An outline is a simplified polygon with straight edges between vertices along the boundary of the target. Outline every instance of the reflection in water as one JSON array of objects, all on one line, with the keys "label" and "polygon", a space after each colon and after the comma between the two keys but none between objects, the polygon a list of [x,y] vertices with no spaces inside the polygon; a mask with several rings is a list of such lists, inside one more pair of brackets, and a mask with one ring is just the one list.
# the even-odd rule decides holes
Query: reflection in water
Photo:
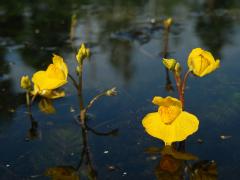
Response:
[{"label": "reflection in water", "polygon": [[223,15],[219,15],[220,11],[223,11],[224,8],[228,9],[229,8],[233,5],[234,1],[232,0],[228,1],[222,0],[206,0],[202,8],[204,12],[204,14],[198,17],[195,29],[200,40],[202,41],[203,45],[207,47],[211,52],[219,57],[221,57],[220,53],[224,45],[229,44],[231,44],[231,38],[233,31],[233,20],[230,16],[222,14]]},{"label": "reflection in water", "polygon": [[167,180],[171,179],[176,180],[186,179],[197,180],[203,180],[207,179],[212,180],[216,180],[217,178],[217,167],[215,161],[202,160],[198,160],[198,157],[195,156],[189,153],[185,152],[185,150],[179,150],[180,148],[178,146],[178,150],[170,146],[166,146],[161,149],[159,148],[149,148],[146,152],[153,154],[159,153],[162,155],[161,156],[160,160],[155,168],[155,174],[158,180]]},{"label": "reflection in water", "polygon": [[113,40],[111,47],[112,48],[110,51],[111,53],[110,58],[110,62],[112,66],[120,72],[121,72],[126,82],[128,82],[131,78],[134,72],[134,67],[132,63],[131,64],[132,57],[131,59],[132,49],[132,45],[128,42],[114,42]]},{"label": "reflection in water", "polygon": [[88,133],[91,132],[98,136],[116,136],[118,132],[118,128],[108,132],[99,132],[94,129],[90,127],[89,127],[86,122],[85,124],[81,124],[82,136],[82,142],[83,140],[81,156],[77,166],[76,167],[70,166],[60,166],[49,168],[45,173],[46,176],[49,176],[53,178],[51,179],[63,179],[65,178],[69,180],[76,180],[84,177],[88,179],[95,180],[97,179],[97,171],[94,167],[93,162],[91,156],[88,138]]},{"label": "reflection in water", "polygon": [[31,112],[27,113],[29,114],[29,118],[31,123],[31,126],[29,130],[28,131],[27,135],[26,140],[32,140],[40,138],[41,135],[39,130],[38,127],[38,123],[33,117],[32,113]]},{"label": "reflection in water", "polygon": [[[170,18],[165,20],[164,21],[164,35],[163,40],[164,40],[163,44],[163,48],[162,55],[163,53],[163,58],[168,58],[168,54],[169,50],[168,51],[169,36],[170,30],[172,23],[172,19]],[[170,79],[169,71],[166,67],[165,69],[166,73],[166,80],[165,89],[169,92],[173,91],[174,89],[172,85],[172,83]]]}]

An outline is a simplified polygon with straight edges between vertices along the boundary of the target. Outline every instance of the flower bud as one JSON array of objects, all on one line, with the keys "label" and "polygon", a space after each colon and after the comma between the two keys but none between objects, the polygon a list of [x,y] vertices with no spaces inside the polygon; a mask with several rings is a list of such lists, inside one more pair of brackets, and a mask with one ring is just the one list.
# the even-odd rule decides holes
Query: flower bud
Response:
[{"label": "flower bud", "polygon": [[76,58],[78,62],[79,63],[85,59],[85,58],[89,58],[90,54],[90,49],[85,47],[85,44],[84,43],[82,44],[81,45],[78,52],[76,56]]},{"label": "flower bud", "polygon": [[22,76],[21,81],[21,85],[20,83],[21,88],[25,89],[26,90],[31,90],[31,82],[29,78],[29,76]]},{"label": "flower bud", "polygon": [[164,65],[168,70],[174,71],[175,69],[175,65],[176,67],[177,61],[174,59],[166,59],[164,57],[162,61]]},{"label": "flower bud", "polygon": [[164,19],[163,24],[165,29],[168,29],[171,25],[173,21],[172,18],[169,18],[165,20]]},{"label": "flower bud", "polygon": [[174,68],[175,72],[179,77],[181,72],[181,67],[180,63],[177,62]]}]

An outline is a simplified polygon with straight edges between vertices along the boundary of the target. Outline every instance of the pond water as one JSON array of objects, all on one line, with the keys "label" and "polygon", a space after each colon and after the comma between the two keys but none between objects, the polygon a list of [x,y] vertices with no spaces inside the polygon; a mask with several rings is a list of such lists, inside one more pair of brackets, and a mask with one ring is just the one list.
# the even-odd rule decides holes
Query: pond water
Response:
[{"label": "pond water", "polygon": [[[188,55],[193,48],[201,47],[210,51],[213,55],[221,60],[221,67],[211,74],[202,78],[191,76],[188,80],[185,95],[185,109],[199,117],[200,123],[198,132],[188,138],[185,144],[185,150],[199,158],[198,162],[188,162],[194,167],[201,167],[204,175],[214,179],[240,179],[240,136],[239,132],[240,88],[239,72],[240,60],[240,3],[236,0],[200,0],[196,1],[138,0],[121,1],[107,0],[100,1],[94,0],[78,0],[60,1],[55,0],[29,1],[1,0],[0,5],[0,165],[0,179],[52,179],[45,174],[56,174],[54,167],[71,175],[65,179],[78,179],[74,174],[76,169],[81,165],[78,175],[83,179],[159,179],[189,179],[184,170],[180,172],[180,176],[163,173],[158,166],[162,157],[158,154],[145,153],[151,147],[162,148],[164,144],[160,140],[153,138],[145,132],[141,122],[143,117],[148,113],[157,110],[151,102],[153,96],[178,96],[174,79],[170,73],[168,77],[161,61],[163,56],[164,40],[164,31],[161,23],[164,18],[172,17],[174,22],[169,33],[168,56],[178,59],[183,65],[183,69],[188,68],[186,63]],[[76,120],[79,113],[77,94],[70,80],[64,88],[68,96],[54,100],[55,114],[47,115],[40,111],[36,101],[31,108],[34,121],[30,119],[26,108],[24,91],[20,87],[20,77],[26,74],[30,76],[35,72],[41,69],[45,69],[51,62],[51,58],[53,53],[63,56],[69,68],[71,74],[74,74],[76,52],[83,41],[91,50],[91,59],[84,62],[83,85],[84,102],[88,102],[97,94],[108,88],[117,87],[118,95],[113,97],[104,97],[95,103],[89,112],[88,126],[98,132],[108,132],[114,130],[113,134],[107,135],[90,131],[84,136]],[[90,158],[81,164],[81,160],[84,138],[86,138],[89,149]],[[173,90],[169,91],[166,85],[172,84]],[[71,20],[74,15],[77,20],[75,24]]]}]

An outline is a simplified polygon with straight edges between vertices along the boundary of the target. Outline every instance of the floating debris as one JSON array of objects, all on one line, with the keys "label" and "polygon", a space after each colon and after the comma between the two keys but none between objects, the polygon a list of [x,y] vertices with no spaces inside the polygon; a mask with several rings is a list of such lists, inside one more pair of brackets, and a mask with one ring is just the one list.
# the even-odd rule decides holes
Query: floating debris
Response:
[{"label": "floating debris", "polygon": [[151,160],[153,160],[151,161],[157,160],[157,156],[151,156],[146,159]]},{"label": "floating debris", "polygon": [[233,136],[226,135],[222,135],[219,137],[223,140],[225,140],[231,138]]},{"label": "floating debris", "polygon": [[16,110],[12,108],[8,110],[9,112],[14,113]]},{"label": "floating debris", "polygon": [[203,142],[203,140],[199,138],[197,141],[197,143],[202,144]]},{"label": "floating debris", "polygon": [[110,152],[107,150],[103,152],[105,153],[103,154],[108,154]]},{"label": "floating debris", "polygon": [[127,174],[127,172],[123,172],[122,176],[126,176]]},{"label": "floating debris", "polygon": [[73,106],[70,107],[70,111],[71,113],[75,112],[75,110]]},{"label": "floating debris", "polygon": [[116,169],[116,167],[112,165],[110,165],[109,167],[108,165],[108,170],[111,171],[115,171]]},{"label": "floating debris", "polygon": [[35,34],[39,34],[40,32],[40,30],[39,29],[35,29],[34,33],[35,31]]}]

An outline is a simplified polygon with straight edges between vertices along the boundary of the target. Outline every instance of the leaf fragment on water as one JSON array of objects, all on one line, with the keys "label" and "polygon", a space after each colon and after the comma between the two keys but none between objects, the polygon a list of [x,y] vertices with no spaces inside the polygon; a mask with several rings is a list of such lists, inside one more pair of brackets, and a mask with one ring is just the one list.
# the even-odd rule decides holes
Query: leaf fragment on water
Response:
[{"label": "leaf fragment on water", "polygon": [[225,140],[231,138],[233,136],[227,135],[222,135],[219,137],[223,140]]}]

